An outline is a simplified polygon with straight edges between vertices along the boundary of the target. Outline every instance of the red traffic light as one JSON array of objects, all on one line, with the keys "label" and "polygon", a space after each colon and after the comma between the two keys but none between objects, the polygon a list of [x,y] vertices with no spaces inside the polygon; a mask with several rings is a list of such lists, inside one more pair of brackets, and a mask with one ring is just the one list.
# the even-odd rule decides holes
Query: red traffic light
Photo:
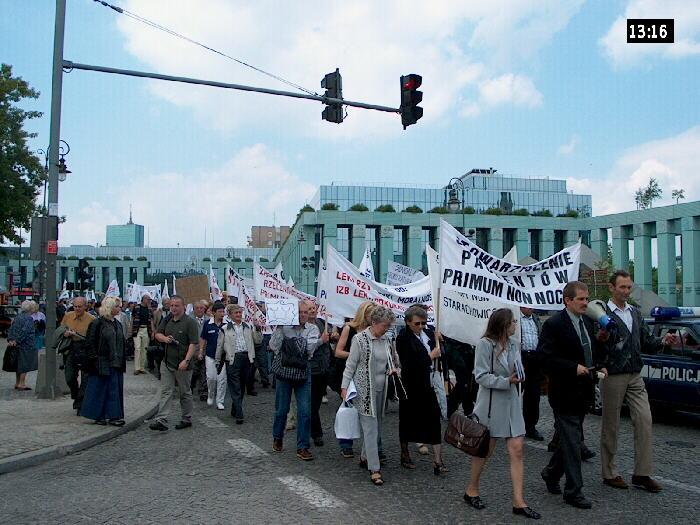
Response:
[{"label": "red traffic light", "polygon": [[421,86],[422,82],[422,76],[415,74],[410,74],[402,77],[403,81],[402,87],[407,90],[411,90],[412,91],[417,89]]}]

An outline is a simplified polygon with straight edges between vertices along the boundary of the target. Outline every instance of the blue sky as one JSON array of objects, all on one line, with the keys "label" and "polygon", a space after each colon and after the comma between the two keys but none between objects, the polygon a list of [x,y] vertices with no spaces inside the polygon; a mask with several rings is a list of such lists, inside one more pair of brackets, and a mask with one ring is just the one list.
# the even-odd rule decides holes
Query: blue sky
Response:
[{"label": "blue sky", "polygon": [[[423,75],[425,117],[403,132],[398,116],[350,108],[349,118],[340,125],[320,121],[320,103],[116,76],[75,70],[64,77],[62,136],[73,148],[67,161],[73,172],[60,188],[60,212],[69,218],[61,231],[61,244],[104,244],[104,225],[125,222],[131,203],[135,220],[147,226],[151,246],[199,246],[206,245],[242,246],[253,224],[289,224],[318,184],[336,181],[441,184],[475,167],[497,167],[500,172],[522,176],[564,178],[577,193],[592,193],[595,214],[632,209],[634,190],[654,176],[660,181],[668,204],[672,189],[683,188],[689,201],[700,196],[700,2],[651,0],[601,1],[566,0],[434,1],[281,2],[114,0],[115,4],[316,91],[323,74],[340,67],[346,99],[398,106],[398,76],[412,71]],[[68,0],[65,58],[74,61],[285,89],[285,85],[115,13],[90,0]],[[42,93],[32,106],[46,113],[30,127],[39,134],[32,147],[45,147],[48,141],[54,2],[47,0],[3,0],[0,21],[0,59]],[[626,44],[624,30],[626,17],[676,19],[675,45]]]}]

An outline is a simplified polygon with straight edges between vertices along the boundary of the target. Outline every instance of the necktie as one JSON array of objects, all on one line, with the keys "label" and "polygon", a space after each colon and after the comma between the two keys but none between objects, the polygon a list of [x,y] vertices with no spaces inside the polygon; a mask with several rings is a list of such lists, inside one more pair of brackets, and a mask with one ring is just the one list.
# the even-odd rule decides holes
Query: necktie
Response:
[{"label": "necktie", "polygon": [[580,336],[581,342],[584,352],[586,367],[590,368],[592,365],[592,354],[590,342],[587,336],[586,329],[582,318],[579,318],[579,322]]}]

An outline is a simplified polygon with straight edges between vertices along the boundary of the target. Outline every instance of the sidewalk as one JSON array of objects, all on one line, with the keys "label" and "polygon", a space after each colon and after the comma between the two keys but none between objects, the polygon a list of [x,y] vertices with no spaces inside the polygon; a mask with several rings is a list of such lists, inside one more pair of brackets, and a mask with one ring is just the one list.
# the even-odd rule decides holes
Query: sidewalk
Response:
[{"label": "sidewalk", "polygon": [[[76,416],[69,394],[55,400],[36,399],[35,389],[37,372],[28,373],[26,384],[34,390],[21,392],[14,390],[15,374],[0,371],[0,474],[17,470],[80,451],[110,439],[135,428],[156,412],[158,401],[159,381],[149,374],[133,376],[133,362],[129,361],[124,379],[125,426],[121,427],[95,425],[93,421]],[[5,351],[7,343],[5,338],[0,340],[0,362]]]}]

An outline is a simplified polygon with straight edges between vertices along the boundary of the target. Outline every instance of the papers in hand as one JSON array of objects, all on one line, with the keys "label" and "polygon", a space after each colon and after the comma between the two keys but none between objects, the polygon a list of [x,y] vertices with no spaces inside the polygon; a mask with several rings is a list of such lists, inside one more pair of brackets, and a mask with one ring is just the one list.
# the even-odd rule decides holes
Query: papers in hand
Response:
[{"label": "papers in hand", "polygon": [[346,391],[346,395],[345,402],[351,402],[356,396],[357,398],[357,392],[354,380],[351,380],[351,381]]},{"label": "papers in hand", "polygon": [[515,372],[517,376],[517,377],[521,382],[525,380],[525,373],[523,365],[521,360],[516,358],[515,363]]}]

